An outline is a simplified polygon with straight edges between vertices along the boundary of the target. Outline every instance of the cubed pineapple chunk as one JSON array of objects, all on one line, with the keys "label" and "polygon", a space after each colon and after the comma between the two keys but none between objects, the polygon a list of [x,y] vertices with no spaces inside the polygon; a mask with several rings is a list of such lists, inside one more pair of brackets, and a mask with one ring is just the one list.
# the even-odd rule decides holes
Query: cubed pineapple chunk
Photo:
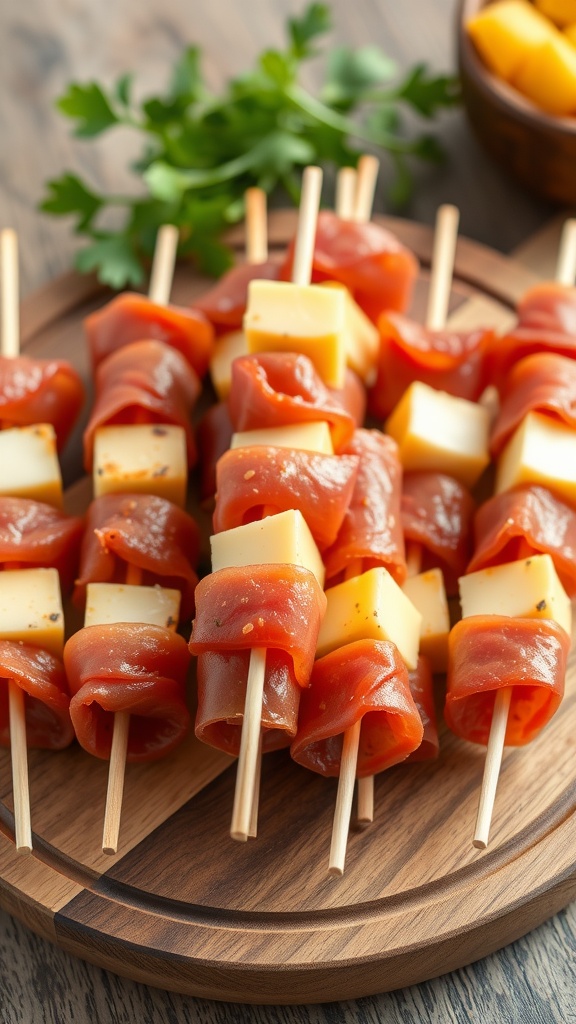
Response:
[{"label": "cubed pineapple chunk", "polygon": [[64,643],[64,623],[58,570],[51,568],[39,568],[0,572],[0,639],[29,644],[47,651],[61,659]]},{"label": "cubed pineapple chunk", "polygon": [[459,578],[460,599],[463,617],[491,614],[507,616],[553,619],[571,635],[571,603],[558,577],[551,556],[544,554],[478,571]]},{"label": "cubed pineapple chunk", "polygon": [[183,507],[186,499],[187,479],[187,458],[185,434],[182,427],[169,425],[137,424],[103,427],[96,431],[94,446],[94,471],[93,475],[94,493],[96,497],[111,492],[135,492],[156,495]]},{"label": "cubed pineapple chunk", "polygon": [[300,511],[290,510],[210,536],[213,573],[224,568],[260,564],[290,564],[304,567],[313,573],[322,589],[324,585],[325,571],[322,559],[309,528]]},{"label": "cubed pineapple chunk", "polygon": [[436,390],[420,382],[414,382],[404,393],[400,401],[386,422],[385,429],[398,443],[400,460],[405,470],[427,470],[446,473],[453,476],[469,487],[474,485],[489,462],[488,442],[490,419],[489,411],[480,405]]},{"label": "cubed pineapple chunk", "polygon": [[576,52],[572,43],[558,32],[556,37],[549,40],[530,55],[530,60],[520,68],[514,77],[513,84],[536,105],[552,115],[567,116],[576,112]]},{"label": "cubed pineapple chunk", "polygon": [[499,2],[486,5],[477,15],[468,21],[467,29],[485,64],[497,75],[507,81],[511,82],[537,49],[555,35],[555,27],[526,0],[499,0]]},{"label": "cubed pineapple chunk", "polygon": [[36,424],[29,426],[0,430],[0,495],[26,498],[49,504],[57,508],[62,508],[62,479],[57,454],[56,436],[52,424]]},{"label": "cubed pineapple chunk", "polygon": [[320,629],[317,647],[317,657],[321,657],[340,647],[363,639],[388,640],[395,644],[408,669],[415,669],[418,657],[420,629],[422,616],[385,568],[375,568],[326,590],[327,610]]},{"label": "cubed pineapple chunk", "polygon": [[309,357],[323,381],[332,388],[343,388],[345,380],[346,356],[344,341],[345,329],[345,294],[339,289],[329,289],[316,285],[303,286],[287,282],[255,280],[249,283],[248,302],[244,322],[248,351],[254,353],[273,351],[301,353]]}]

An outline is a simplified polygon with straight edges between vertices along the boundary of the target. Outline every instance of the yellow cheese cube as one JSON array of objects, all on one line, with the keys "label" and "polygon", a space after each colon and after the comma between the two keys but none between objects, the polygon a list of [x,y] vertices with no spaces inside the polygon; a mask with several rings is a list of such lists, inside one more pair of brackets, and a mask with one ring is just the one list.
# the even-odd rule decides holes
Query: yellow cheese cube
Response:
[{"label": "yellow cheese cube", "polygon": [[428,571],[408,578],[401,588],[422,617],[420,636],[420,653],[428,658],[434,673],[446,672],[448,653],[448,637],[450,630],[450,617],[442,572],[437,567]]},{"label": "yellow cheese cube", "polygon": [[415,382],[407,389],[386,423],[385,430],[398,442],[400,460],[405,470],[430,470],[450,474],[469,487],[473,486],[489,462],[488,441],[490,421],[489,411],[478,404],[436,390],[420,382]]},{"label": "yellow cheese cube", "polygon": [[525,0],[501,0],[486,6],[473,18],[468,21],[467,29],[484,62],[498,76],[508,81],[512,80],[534,51],[554,35],[555,29],[546,18],[535,9],[533,5]]},{"label": "yellow cheese cube", "polygon": [[239,356],[246,355],[248,351],[245,333],[241,330],[224,334],[216,339],[213,352],[209,366],[212,383],[220,400],[225,400],[230,392],[232,376],[232,362]]},{"label": "yellow cheese cube", "polygon": [[244,325],[249,353],[274,351],[302,353],[310,358],[323,381],[332,388],[343,388],[345,379],[346,357],[344,343],[345,319],[345,296],[341,290],[324,288],[317,285],[302,286],[287,282],[256,280],[249,283],[248,302]]},{"label": "yellow cheese cube", "polygon": [[531,412],[524,419],[508,443],[501,455],[497,465],[495,490],[497,494],[523,484],[539,484],[552,490],[576,507],[576,433],[573,429],[542,414]]},{"label": "yellow cheese cube", "polygon": [[385,568],[376,568],[326,590],[327,610],[320,631],[317,647],[317,657],[321,657],[338,648],[357,641],[367,639],[393,641],[409,670],[415,669],[418,657],[420,629],[422,617]]},{"label": "yellow cheese cube", "polygon": [[557,37],[548,41],[532,54],[529,61],[519,69],[513,80],[514,86],[538,106],[547,112],[558,116],[567,116],[576,112],[576,52],[570,41],[558,33]]},{"label": "yellow cheese cube", "polygon": [[30,426],[0,430],[0,495],[27,498],[46,503],[58,508],[62,508],[62,479],[57,455],[56,436],[52,424],[35,424]]},{"label": "yellow cheese cube", "polygon": [[576,0],[535,0],[535,5],[543,15],[551,20],[558,26],[563,27],[576,22]]},{"label": "yellow cheese cube", "polygon": [[181,596],[178,590],[154,586],[139,586],[124,584],[102,583],[88,583],[86,597],[85,626],[122,622],[129,623],[144,623],[161,626],[174,631],[178,622]]},{"label": "yellow cheese cube", "polygon": [[304,423],[233,433],[230,447],[234,449],[243,447],[256,446],[268,446],[283,447],[316,452],[330,455],[334,453],[330,429],[326,421]]},{"label": "yellow cheese cube", "polygon": [[93,481],[95,498],[107,493],[141,492],[159,496],[183,507],[186,499],[187,479],[187,458],[185,434],[183,428],[171,425],[139,424],[135,425],[102,427],[96,432],[94,444],[94,468]]},{"label": "yellow cheese cube", "polygon": [[302,566],[312,572],[323,590],[325,577],[324,564],[309,528],[300,511],[290,510],[213,535],[210,539],[213,573],[223,568],[256,564],[290,564]]},{"label": "yellow cheese cube", "polygon": [[47,651],[58,657],[62,656],[64,641],[64,623],[58,570],[50,568],[37,568],[0,572],[0,639],[29,644]]},{"label": "yellow cheese cube", "polygon": [[339,289],[344,292],[345,300],[344,345],[347,365],[359,375],[364,381],[369,382],[374,378],[380,343],[380,338],[378,330],[354,299],[346,287],[339,282],[331,281],[322,282],[323,287]]},{"label": "yellow cheese cube", "polygon": [[544,554],[478,571],[459,578],[460,599],[463,617],[492,614],[514,617],[528,617],[553,619],[571,635],[571,603],[557,575],[551,556]]}]

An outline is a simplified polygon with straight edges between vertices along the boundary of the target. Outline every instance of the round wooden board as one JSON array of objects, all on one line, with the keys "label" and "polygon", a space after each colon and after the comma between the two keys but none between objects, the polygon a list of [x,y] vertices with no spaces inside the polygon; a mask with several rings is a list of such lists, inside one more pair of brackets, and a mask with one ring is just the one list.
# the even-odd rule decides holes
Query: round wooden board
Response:
[{"label": "round wooden board", "polygon": [[[99,853],[107,768],[76,747],[57,754],[29,752],[35,852],[27,859],[14,854],[9,757],[0,754],[0,903],[40,934],[79,956],[132,979],[187,994],[231,1001],[279,1004],[342,1000],[410,985],[467,964],[518,938],[566,905],[576,894],[576,742],[574,731],[576,672],[572,657],[565,701],[553,721],[529,748],[505,752],[489,849],[481,854],[470,845],[485,752],[444,732],[438,762],[394,768],[376,779],[376,820],[366,831],[351,831],[344,878],[327,877],[327,862],[336,784],[294,766],[284,752],[271,756],[264,764],[258,840],[242,845],[229,840],[234,771],[225,757],[190,740],[163,763],[128,766],[119,856],[108,858]],[[24,346],[30,354],[67,356],[87,375],[87,360],[82,341],[81,318],[107,298],[95,281],[70,274],[25,302],[23,313]],[[453,303],[459,321],[505,320],[534,276],[514,262],[473,242],[459,241]],[[388,224],[428,264],[432,247],[429,228],[394,220]],[[175,281],[174,301],[188,303],[208,285],[182,266]],[[283,246],[294,229],[294,215],[281,211],[270,218],[273,245]],[[80,476],[79,430],[65,455],[67,481]],[[70,501],[87,503],[90,489],[86,481],[71,488]],[[413,312],[425,309],[426,270],[422,271]]]}]

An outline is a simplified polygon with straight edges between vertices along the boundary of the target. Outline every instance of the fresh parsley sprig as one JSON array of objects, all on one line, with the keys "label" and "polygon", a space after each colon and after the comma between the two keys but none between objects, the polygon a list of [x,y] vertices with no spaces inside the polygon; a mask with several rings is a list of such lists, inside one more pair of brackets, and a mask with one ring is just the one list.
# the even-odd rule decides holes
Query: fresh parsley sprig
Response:
[{"label": "fresh parsley sprig", "polygon": [[[57,102],[58,110],[75,122],[75,135],[86,140],[121,127],[141,133],[143,152],[132,168],[144,189],[139,196],[100,195],[76,175],[69,173],[47,183],[48,194],[40,206],[46,213],[75,216],[75,232],[88,238],[91,243],[77,254],[76,263],[81,272],[96,270],[101,281],[117,288],[142,285],[159,226],[169,221],[180,228],[180,254],[193,257],[201,271],[217,276],[231,264],[231,254],[222,241],[224,231],[244,216],[243,196],[247,187],[257,185],[269,193],[282,189],[296,204],[299,198],[301,169],[309,163],[353,165],[365,149],[385,149],[394,163],[397,175],[392,190],[396,204],[408,199],[411,187],[410,158],[438,161],[443,155],[435,136],[425,133],[408,138],[403,132],[402,113],[409,109],[428,120],[459,100],[456,78],[431,75],[423,64],[414,67],[398,85],[396,65],[378,48],[369,46],[354,50],[341,46],[332,50],[326,59],[324,84],[315,97],[298,82],[301,63],[317,55],[317,41],[331,29],[329,7],[313,2],[300,17],[288,19],[286,49],[262,52],[254,68],[227,83],[221,95],[210,95],[203,78],[199,48],[188,47],[174,68],[166,93],[135,104],[132,97],[132,76],[126,73],[108,90],[96,83],[72,84]],[[115,232],[101,228],[102,214],[112,207],[122,212],[122,227]]]}]

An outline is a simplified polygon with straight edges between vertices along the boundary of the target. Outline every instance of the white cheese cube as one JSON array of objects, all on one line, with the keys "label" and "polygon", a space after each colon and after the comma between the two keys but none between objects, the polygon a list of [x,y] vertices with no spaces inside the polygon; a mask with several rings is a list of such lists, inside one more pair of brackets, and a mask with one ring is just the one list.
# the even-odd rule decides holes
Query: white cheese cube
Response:
[{"label": "white cheese cube", "polygon": [[46,503],[58,508],[62,508],[62,479],[58,460],[55,430],[51,424],[35,424],[30,426],[0,430],[0,495],[27,498]]},{"label": "white cheese cube", "polygon": [[317,657],[322,657],[334,650],[359,640],[391,640],[396,646],[408,669],[415,669],[417,664],[421,621],[422,617],[385,568],[375,568],[326,590],[327,610],[320,629],[317,647]]},{"label": "white cheese cube", "polygon": [[571,603],[559,580],[551,556],[544,554],[474,572],[459,579],[460,598],[463,617],[492,614],[515,617],[528,617],[553,619],[571,635]]},{"label": "white cheese cube", "polygon": [[576,507],[576,430],[540,413],[531,412],[524,419],[513,435],[498,460],[495,489],[497,494],[522,484],[539,484],[552,490],[570,504]]},{"label": "white cheese cube", "polygon": [[344,345],[347,365],[359,375],[365,382],[370,383],[374,377],[376,364],[378,358],[380,343],[379,331],[356,302],[346,287],[339,282],[331,281],[326,281],[321,283],[321,287],[336,288],[342,290],[345,296]]},{"label": "white cheese cube", "polygon": [[287,282],[254,280],[249,283],[248,302],[244,322],[248,351],[252,353],[274,351],[302,353],[310,358],[324,382],[333,388],[343,388],[345,379],[346,357],[344,342],[345,324],[345,297],[342,291],[314,285],[302,286]]},{"label": "white cheese cube", "polygon": [[299,510],[289,510],[284,512],[216,534],[211,536],[212,571],[215,572],[223,568],[256,564],[290,564],[302,566],[313,573],[323,590],[325,575],[323,562],[310,530]]},{"label": "white cheese cube", "polygon": [[39,568],[7,571],[0,572],[0,639],[29,644],[47,651],[61,658],[64,644],[64,623],[58,570],[51,568]]},{"label": "white cheese cube", "polygon": [[386,423],[385,430],[398,442],[400,459],[405,470],[428,470],[446,473],[453,476],[468,487],[472,487],[490,461],[488,447],[490,419],[488,411],[480,405],[436,390],[420,382],[415,382],[406,391]]},{"label": "white cheese cube", "polygon": [[122,622],[131,623],[144,623],[161,626],[174,631],[178,623],[180,604],[180,591],[158,586],[138,586],[126,584],[98,583],[87,584],[85,620],[83,625],[88,626]]},{"label": "white cheese cube", "polygon": [[248,354],[246,338],[242,329],[224,334],[216,339],[213,352],[209,366],[212,383],[220,400],[225,400],[230,392],[232,377],[232,363],[237,357]]},{"label": "white cheese cube", "polygon": [[422,616],[420,635],[420,653],[427,657],[435,674],[445,672],[447,668],[448,646],[448,638],[450,630],[450,618],[442,571],[435,568],[407,579],[403,585],[402,590]]},{"label": "white cheese cube", "polygon": [[140,424],[103,427],[96,431],[94,443],[94,465],[93,482],[95,498],[108,493],[141,492],[161,497],[183,507],[186,499],[187,479],[187,458],[185,434],[183,428],[171,425]]},{"label": "white cheese cube", "polygon": [[275,446],[317,452],[330,455],[334,453],[330,430],[327,421],[318,421],[239,432],[233,433],[230,447],[234,449],[251,446]]}]

